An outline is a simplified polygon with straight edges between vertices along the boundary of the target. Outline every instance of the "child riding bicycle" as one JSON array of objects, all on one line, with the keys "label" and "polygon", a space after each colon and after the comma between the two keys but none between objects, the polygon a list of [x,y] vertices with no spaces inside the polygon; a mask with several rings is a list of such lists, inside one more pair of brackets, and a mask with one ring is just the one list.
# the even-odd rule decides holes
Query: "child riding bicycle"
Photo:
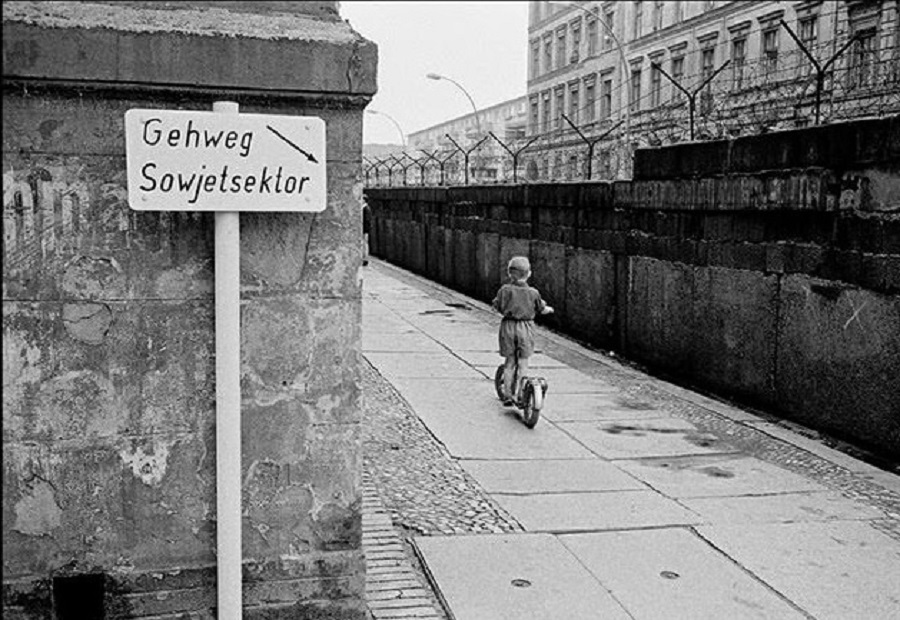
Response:
[{"label": "child riding bicycle", "polygon": [[503,315],[499,330],[499,352],[505,359],[503,382],[504,405],[511,405],[520,400],[519,385],[513,385],[513,377],[517,374],[520,379],[527,375],[529,359],[534,351],[534,319],[537,314],[548,314],[553,312],[553,308],[544,302],[538,290],[528,285],[531,269],[528,258],[523,256],[515,256],[508,263],[507,271],[510,281],[502,285],[493,301],[493,307]]}]

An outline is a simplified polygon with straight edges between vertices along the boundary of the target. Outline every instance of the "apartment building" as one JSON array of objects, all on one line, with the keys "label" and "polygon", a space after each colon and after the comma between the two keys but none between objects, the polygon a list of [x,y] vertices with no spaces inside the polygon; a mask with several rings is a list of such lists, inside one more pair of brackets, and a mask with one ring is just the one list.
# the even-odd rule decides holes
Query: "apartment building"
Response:
[{"label": "apartment building", "polygon": [[530,2],[528,36],[527,137],[539,137],[526,160],[526,177],[531,179],[620,178],[629,176],[632,148],[689,140],[740,135],[833,120],[900,113],[900,32],[897,0],[811,1],[648,1]]},{"label": "apartment building", "polygon": [[[492,133],[510,147],[525,137],[526,129],[526,96],[521,96],[456,118],[413,133],[409,134],[407,151],[418,158],[427,158],[430,153],[434,158],[425,169],[426,178],[439,182],[440,168],[438,161],[446,161],[444,168],[445,180],[450,179],[464,183],[465,172],[462,166],[464,159],[458,149],[471,150],[469,165],[469,183],[494,183],[511,177],[512,158],[499,142],[489,134]],[[421,167],[413,165],[407,172],[410,181],[418,183]],[[456,150],[456,156],[450,156]]]}]

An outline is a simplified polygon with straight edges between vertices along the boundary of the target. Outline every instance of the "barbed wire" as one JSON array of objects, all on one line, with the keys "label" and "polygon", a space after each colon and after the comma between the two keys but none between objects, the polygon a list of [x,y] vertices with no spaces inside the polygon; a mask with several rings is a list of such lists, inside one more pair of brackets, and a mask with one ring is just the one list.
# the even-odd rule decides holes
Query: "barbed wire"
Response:
[{"label": "barbed wire", "polygon": [[[764,54],[752,60],[720,57],[716,65],[684,62],[684,73],[673,76],[664,65],[651,64],[651,89],[634,88],[630,78],[602,94],[609,102],[601,110],[609,115],[597,119],[596,108],[602,102],[596,98],[566,111],[556,106],[555,114],[528,115],[530,133],[502,140],[492,132],[480,135],[468,131],[468,142],[448,149],[446,143],[431,151],[421,150],[427,161],[420,167],[419,184],[467,184],[471,177],[476,183],[629,178],[634,148],[659,146],[690,140],[711,140],[859,118],[900,114],[900,40],[888,45],[883,36],[876,50],[856,35],[809,46],[783,20],[776,28],[797,47],[771,55]],[[366,183],[380,185],[385,180],[370,160],[366,166]],[[388,185],[398,184],[390,169],[386,170]],[[613,102],[622,102],[629,108],[613,110]],[[701,55],[705,49],[695,49],[683,55]],[[519,175],[520,164],[525,166],[525,175]],[[592,120],[578,124],[585,115]],[[729,39],[718,46],[732,45]],[[629,122],[621,126],[626,114]]]}]

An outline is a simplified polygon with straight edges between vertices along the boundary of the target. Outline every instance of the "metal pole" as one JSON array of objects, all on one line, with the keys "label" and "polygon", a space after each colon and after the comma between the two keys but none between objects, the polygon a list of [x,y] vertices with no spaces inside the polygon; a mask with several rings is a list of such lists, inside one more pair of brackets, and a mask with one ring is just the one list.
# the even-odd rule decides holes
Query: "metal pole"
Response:
[{"label": "metal pole", "polygon": [[[217,617],[221,620],[240,620],[242,616],[241,426],[240,351],[240,223],[238,212],[217,212],[215,214],[215,252],[214,256],[216,353],[216,413],[217,579]],[[218,101],[213,104],[213,112],[237,115],[240,109],[236,102]]]}]

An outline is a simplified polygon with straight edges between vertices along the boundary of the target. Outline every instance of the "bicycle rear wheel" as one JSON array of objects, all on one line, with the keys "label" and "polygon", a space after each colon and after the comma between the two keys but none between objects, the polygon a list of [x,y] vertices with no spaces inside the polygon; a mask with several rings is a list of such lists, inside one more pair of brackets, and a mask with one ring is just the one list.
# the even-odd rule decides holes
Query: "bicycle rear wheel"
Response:
[{"label": "bicycle rear wheel", "polygon": [[535,389],[535,385],[530,380],[526,380],[523,389],[523,411],[522,415],[524,424],[530,429],[535,427],[539,419],[543,395],[540,388]]}]

